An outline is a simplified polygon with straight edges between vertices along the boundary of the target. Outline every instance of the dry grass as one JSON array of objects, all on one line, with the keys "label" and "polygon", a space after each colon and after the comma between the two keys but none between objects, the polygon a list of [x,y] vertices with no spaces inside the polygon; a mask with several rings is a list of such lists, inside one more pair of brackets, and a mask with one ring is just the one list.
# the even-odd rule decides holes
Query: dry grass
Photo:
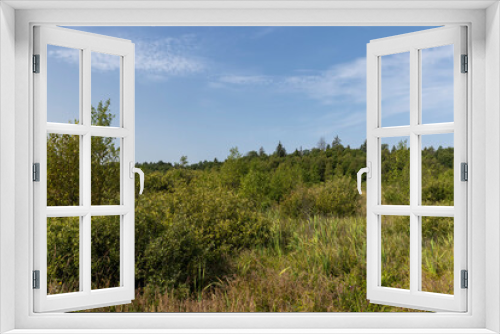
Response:
[{"label": "dry grass", "polygon": [[[406,312],[414,310],[371,304],[366,299],[366,220],[361,217],[351,218],[315,217],[308,220],[285,220],[274,217],[273,237],[270,244],[242,252],[233,258],[230,264],[233,274],[206,284],[194,292],[182,287],[170,288],[164,292],[157,287],[147,286],[136,290],[136,299],[130,304],[92,310],[92,312]],[[447,266],[433,272],[423,265],[423,289],[431,292],[453,293],[452,267]],[[392,242],[387,242],[386,248],[393,251],[410,244],[404,227],[404,220],[392,219],[392,223],[387,225]],[[385,279],[391,287],[397,285],[405,266],[397,256],[384,261],[387,274]],[[439,242],[434,244],[433,254],[444,254],[449,257],[447,261],[452,263],[452,243]],[[433,236],[435,240],[451,238],[448,229],[436,230],[447,235]],[[407,283],[399,282],[402,286]]]}]

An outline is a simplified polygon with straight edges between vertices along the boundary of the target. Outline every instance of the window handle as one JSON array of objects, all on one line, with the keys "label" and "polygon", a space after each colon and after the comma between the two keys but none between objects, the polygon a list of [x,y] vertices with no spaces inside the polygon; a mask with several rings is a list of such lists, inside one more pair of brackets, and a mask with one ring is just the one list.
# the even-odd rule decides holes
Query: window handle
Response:
[{"label": "window handle", "polygon": [[143,192],[144,188],[144,172],[139,168],[134,167],[134,162],[130,162],[129,167],[129,171],[130,171],[129,175],[131,179],[134,179],[134,175],[135,173],[139,174],[140,182],[140,190],[139,192],[140,196]]},{"label": "window handle", "polygon": [[371,162],[367,162],[367,167],[363,168],[360,169],[357,174],[357,186],[359,194],[362,194],[361,185],[362,181],[361,183],[362,174],[365,173],[367,174],[367,179],[371,178]]}]

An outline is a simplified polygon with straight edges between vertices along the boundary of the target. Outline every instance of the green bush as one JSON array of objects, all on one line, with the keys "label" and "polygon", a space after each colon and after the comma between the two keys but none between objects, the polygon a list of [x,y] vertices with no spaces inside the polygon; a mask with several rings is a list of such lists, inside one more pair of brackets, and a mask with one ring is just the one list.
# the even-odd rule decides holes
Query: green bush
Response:
[{"label": "green bush", "polygon": [[357,191],[355,182],[349,176],[336,176],[331,180],[316,188],[315,214],[331,214],[339,216],[347,216],[355,214],[358,207],[358,197],[359,195]]},{"label": "green bush", "polygon": [[[47,269],[48,281],[52,288],[52,293],[59,293],[79,291],[79,280],[80,232],[80,221],[78,217],[47,218],[47,238],[48,264]],[[91,270],[92,288],[102,288],[119,286],[120,282],[120,216],[93,216],[91,222]]]},{"label": "green bush", "polygon": [[271,188],[270,187],[270,179],[268,173],[253,169],[243,178],[241,185],[240,192],[243,197],[253,201],[263,210],[269,207],[272,202],[269,196]]},{"label": "green bush", "polygon": [[324,215],[347,216],[355,214],[358,208],[359,198],[354,182],[349,176],[334,176],[333,179],[314,187],[307,188],[301,187],[291,192],[289,196],[281,203],[280,210],[285,216],[306,218],[310,215]]},{"label": "green bush", "polygon": [[[160,195],[154,200],[162,202],[161,233],[144,248],[144,257],[137,263],[139,271],[143,270],[146,281],[162,286],[187,284],[195,287],[215,279],[225,272],[224,268],[228,264],[224,261],[231,255],[243,249],[257,246],[265,243],[269,237],[271,223],[255,206],[253,202],[244,198],[222,186],[217,185],[217,180],[212,177],[194,179],[190,186],[178,186],[174,192]],[[141,224],[142,220],[138,215],[137,224]]]},{"label": "green bush", "polygon": [[453,201],[454,195],[453,169],[448,169],[448,170],[437,173],[437,175],[428,175],[424,174],[423,178],[422,187],[422,205],[453,205]]},{"label": "green bush", "polygon": [[305,187],[301,187],[289,193],[291,194],[286,197],[280,205],[280,213],[287,217],[302,218],[306,218],[313,212],[315,205],[316,200],[311,190]]},{"label": "green bush", "polygon": [[79,291],[79,227],[80,223],[78,217],[63,217],[59,218],[47,218],[47,279],[49,286],[49,293],[53,294],[57,293],[74,292]]}]

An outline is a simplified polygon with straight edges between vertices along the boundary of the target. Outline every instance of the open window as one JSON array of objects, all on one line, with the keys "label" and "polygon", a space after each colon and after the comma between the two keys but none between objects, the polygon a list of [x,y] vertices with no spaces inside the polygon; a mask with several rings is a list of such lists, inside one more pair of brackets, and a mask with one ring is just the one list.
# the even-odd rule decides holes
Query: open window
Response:
[{"label": "open window", "polygon": [[[467,56],[465,27],[444,27],[371,41],[367,47],[367,193],[367,298],[373,303],[435,311],[466,311],[467,255],[467,218],[467,185],[466,88]],[[433,288],[426,282],[432,278],[424,277],[423,267],[444,258],[453,266],[453,276],[449,278],[448,289]],[[452,175],[440,175],[429,159],[428,142],[442,143],[447,140],[452,146],[448,158],[453,169]],[[448,182],[453,196],[453,202],[439,202],[427,185],[433,182]],[[392,258],[405,264],[395,278],[389,279],[383,265]],[[433,254],[432,249],[437,242],[453,242],[453,254]],[[452,229],[453,240],[434,240],[432,230]],[[400,159],[408,159],[410,168],[398,171]],[[442,76],[438,85],[429,84],[428,76]],[[391,150],[391,146],[399,146],[397,150]],[[399,156],[391,156],[395,151]]]},{"label": "open window", "polygon": [[[128,303],[134,298],[134,172],[135,148],[134,135],[134,45],[130,41],[60,28],[40,26],[34,28],[34,52],[33,61],[34,83],[34,182],[34,272],[34,312],[68,311]],[[103,119],[101,110],[110,107],[109,100],[103,104],[92,105],[91,95],[98,95],[96,81],[102,81],[100,87],[111,87],[115,92],[114,108],[118,117],[114,119]],[[93,73],[103,66],[111,67],[115,74],[107,78]],[[63,71],[66,78],[65,82],[52,83],[54,71]],[[93,251],[97,247],[106,247],[106,258],[95,258]],[[94,180],[95,174],[105,174],[106,184],[97,184]],[[74,271],[79,280],[70,282],[65,280],[65,275]],[[96,273],[96,263],[101,262],[105,263],[98,268],[106,268]],[[59,63],[54,61],[55,55],[68,61]],[[105,241],[96,245],[95,235]],[[119,238],[107,238],[107,235],[119,235]],[[48,266],[48,260],[57,262]],[[67,261],[74,257],[79,261]],[[112,230],[120,233],[108,233]]]}]

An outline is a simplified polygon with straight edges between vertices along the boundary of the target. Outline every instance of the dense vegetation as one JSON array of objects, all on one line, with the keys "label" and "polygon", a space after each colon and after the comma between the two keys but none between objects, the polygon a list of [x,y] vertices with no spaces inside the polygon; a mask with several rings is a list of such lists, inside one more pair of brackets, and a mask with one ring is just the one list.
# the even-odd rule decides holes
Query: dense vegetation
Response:
[{"label": "dense vegetation", "polygon": [[[366,143],[357,148],[345,147],[337,136],[330,145],[321,140],[316,148],[288,153],[281,143],[269,155],[262,149],[242,155],[237,148],[232,148],[226,160],[189,164],[186,156],[175,164],[162,162],[138,164],[146,174],[144,194],[136,198],[136,299],[129,305],[104,308],[97,311],[193,312],[210,311],[226,312],[323,311],[407,311],[403,309],[371,304],[366,300],[366,239],[365,198],[357,193],[355,181],[356,172],[365,165]],[[423,290],[453,294],[453,220],[448,218],[425,218],[422,223],[423,249]],[[78,218],[51,218],[48,223],[49,291],[58,293],[78,290]],[[50,134],[48,140],[48,205],[79,205],[78,168],[78,136]],[[409,224],[406,217],[382,217],[382,285],[409,288]],[[92,217],[92,281],[94,288],[119,285],[119,224],[114,217]],[[92,138],[92,205],[116,204],[119,197],[119,149],[110,138]],[[453,205],[453,148],[425,148],[422,152],[423,203],[431,205]],[[403,141],[394,147],[382,146],[382,195],[384,204],[409,204],[409,148]],[[108,101],[91,110],[96,125],[109,126],[113,117]]]}]

